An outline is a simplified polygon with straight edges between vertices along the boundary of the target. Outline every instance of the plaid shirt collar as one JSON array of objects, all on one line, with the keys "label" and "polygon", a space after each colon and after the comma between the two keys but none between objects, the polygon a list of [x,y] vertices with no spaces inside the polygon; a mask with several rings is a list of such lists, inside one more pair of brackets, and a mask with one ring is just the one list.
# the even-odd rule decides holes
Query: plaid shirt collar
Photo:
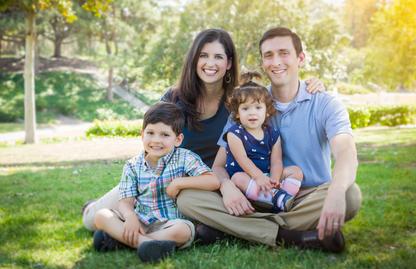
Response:
[{"label": "plaid shirt collar", "polygon": [[176,150],[176,147],[174,147],[173,150],[166,155],[162,157],[158,160],[157,168],[153,168],[147,161],[146,158],[145,158],[148,153],[144,150],[142,151],[141,158],[143,159],[144,167],[144,171],[148,172],[156,170],[159,170],[165,167],[166,164],[169,163],[170,160],[174,154]]}]

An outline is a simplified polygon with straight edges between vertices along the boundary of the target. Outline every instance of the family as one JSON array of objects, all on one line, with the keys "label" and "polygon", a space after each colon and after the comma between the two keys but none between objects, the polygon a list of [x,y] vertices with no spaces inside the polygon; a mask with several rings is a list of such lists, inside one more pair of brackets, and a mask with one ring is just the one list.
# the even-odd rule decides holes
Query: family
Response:
[{"label": "family", "polygon": [[[94,248],[99,251],[110,251],[125,248],[135,248],[140,259],[147,262],[156,262],[172,254],[175,250],[189,247],[194,240],[206,245],[225,238],[235,237],[271,246],[296,246],[340,253],[346,245],[341,229],[345,223],[355,217],[361,205],[361,192],[355,181],[358,161],[348,113],[340,100],[320,91],[325,88],[317,77],[305,82],[299,79],[299,69],[306,63],[301,41],[297,34],[282,26],[266,30],[259,42],[262,68],[272,84],[266,87],[260,83],[261,75],[257,72],[244,71],[240,78],[235,46],[229,34],[222,29],[207,29],[198,34],[187,53],[178,83],[167,91],[162,100],[151,107],[144,115],[141,134],[144,150],[141,154],[129,160],[124,167],[120,184],[102,197],[86,202],[82,208],[84,227],[94,232]],[[331,174],[331,152],[336,161]],[[192,221],[202,222],[196,230]]]}]

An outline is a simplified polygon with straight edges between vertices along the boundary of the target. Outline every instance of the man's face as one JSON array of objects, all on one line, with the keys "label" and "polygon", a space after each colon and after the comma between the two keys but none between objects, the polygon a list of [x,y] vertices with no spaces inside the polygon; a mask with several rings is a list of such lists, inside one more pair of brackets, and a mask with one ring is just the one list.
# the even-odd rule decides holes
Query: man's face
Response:
[{"label": "man's face", "polygon": [[305,55],[302,51],[297,57],[291,36],[285,36],[283,37],[275,37],[271,39],[268,39],[263,42],[261,47],[262,59],[262,66],[267,76],[270,80],[273,86],[278,87],[282,87],[298,81],[298,68],[304,65]]}]

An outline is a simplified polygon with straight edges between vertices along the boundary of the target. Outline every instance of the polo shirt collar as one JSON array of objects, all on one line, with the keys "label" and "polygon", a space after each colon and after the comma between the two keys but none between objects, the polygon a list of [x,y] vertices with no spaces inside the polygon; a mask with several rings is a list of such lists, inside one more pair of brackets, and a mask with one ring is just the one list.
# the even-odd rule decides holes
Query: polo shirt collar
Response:
[{"label": "polo shirt collar", "polygon": [[311,99],[312,94],[307,92],[306,87],[307,87],[306,83],[298,78],[299,82],[299,90],[297,96],[295,97],[295,101],[298,103],[302,101],[308,100],[312,100]]},{"label": "polo shirt collar", "polygon": [[[307,86],[306,83],[298,78],[299,82],[299,90],[294,100],[297,103],[307,100],[311,100],[311,98],[312,94],[307,92],[306,89]],[[267,88],[268,89],[270,94],[272,95],[271,89],[271,85],[268,85]]]}]

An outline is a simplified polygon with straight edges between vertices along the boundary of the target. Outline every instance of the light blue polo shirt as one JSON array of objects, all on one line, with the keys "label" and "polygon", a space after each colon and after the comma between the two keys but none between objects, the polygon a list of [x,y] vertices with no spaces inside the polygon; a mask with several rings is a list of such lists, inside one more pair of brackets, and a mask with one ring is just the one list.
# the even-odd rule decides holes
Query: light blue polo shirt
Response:
[{"label": "light blue polo shirt", "polygon": [[[329,141],[335,134],[346,133],[352,135],[352,131],[348,112],[340,99],[331,96],[326,93],[317,93],[314,95],[307,92],[305,83],[299,80],[300,84],[298,94],[283,113],[279,109],[278,104],[275,108],[279,111],[276,116],[270,118],[269,123],[281,133],[282,157],[284,167],[285,166],[297,165],[303,171],[304,177],[301,188],[318,186],[332,180],[331,169],[331,153]],[[218,142],[219,146],[226,147],[227,143],[222,139],[223,135],[233,123],[229,119],[223,130],[223,134]],[[270,84],[267,88],[271,95],[271,88]]]}]

